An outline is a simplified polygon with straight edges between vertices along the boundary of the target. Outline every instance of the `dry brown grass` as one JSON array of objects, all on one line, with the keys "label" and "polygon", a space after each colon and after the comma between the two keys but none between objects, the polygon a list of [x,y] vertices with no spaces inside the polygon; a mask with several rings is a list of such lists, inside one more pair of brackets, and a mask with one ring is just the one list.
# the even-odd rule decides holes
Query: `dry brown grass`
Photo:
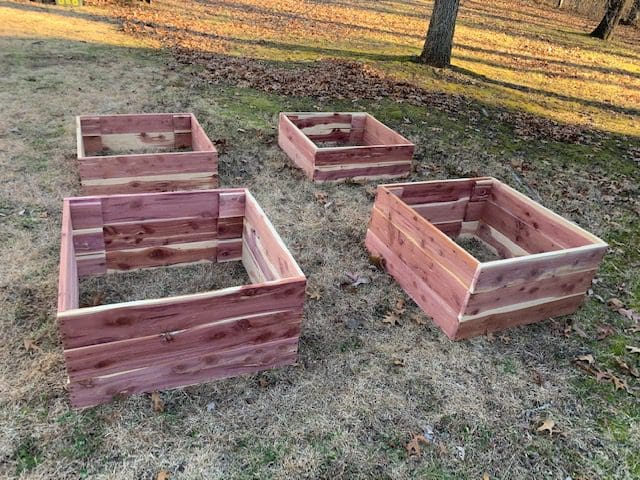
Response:
[{"label": "dry brown grass", "polygon": [[[610,369],[615,356],[624,356],[624,346],[639,340],[624,330],[628,323],[591,297],[575,316],[508,331],[504,336],[451,343],[404,295],[391,278],[370,265],[362,244],[372,201],[372,185],[314,185],[292,166],[275,145],[275,114],[281,110],[364,108],[418,143],[414,180],[483,174],[497,176],[610,241],[613,247],[594,290],[605,298],[614,295],[639,307],[637,229],[639,171],[628,153],[635,144],[619,136],[592,146],[514,140],[508,125],[495,118],[470,124],[465,117],[382,100],[345,102],[268,95],[248,89],[210,85],[192,69],[175,64],[167,54],[119,32],[117,25],[91,17],[99,31],[87,44],[75,39],[94,9],[78,11],[80,18],[52,8],[49,13],[2,4],[0,8],[0,64],[9,66],[0,80],[0,166],[3,174],[0,189],[0,325],[5,337],[0,352],[0,476],[42,479],[57,478],[152,479],[163,468],[175,478],[394,478],[479,479],[487,471],[491,478],[635,478],[638,473],[638,398],[591,380],[571,365],[572,356],[590,351]],[[143,111],[194,111],[212,139],[225,138],[227,147],[220,161],[221,185],[250,187],[299,262],[319,300],[307,299],[298,366],[161,393],[167,411],[154,414],[148,396],[141,395],[83,412],[70,411],[64,387],[64,366],[54,321],[61,198],[78,192],[73,115]],[[103,300],[116,300],[139,283],[136,297],[178,293],[204,286],[191,270],[172,268],[140,276],[130,275],[125,282],[95,279],[84,284],[84,300],[91,302],[95,293],[106,292]],[[417,458],[407,458],[405,444],[429,425],[436,437]],[[400,297],[410,304],[400,326],[383,325],[382,318]],[[352,291],[340,286],[346,272],[365,274],[371,282]],[[550,416],[564,434],[551,437],[536,432],[537,425]],[[602,321],[614,324],[617,334],[601,343],[593,340]],[[236,270],[222,276],[204,277],[208,287],[237,281]],[[412,13],[411,2],[394,2],[393,7]],[[18,34],[20,22],[34,27],[30,35]],[[316,201],[315,192],[327,193],[328,207]],[[585,333],[564,334],[571,323]],[[34,340],[38,348],[25,348],[24,339]],[[637,395],[638,382],[627,379]]]}]

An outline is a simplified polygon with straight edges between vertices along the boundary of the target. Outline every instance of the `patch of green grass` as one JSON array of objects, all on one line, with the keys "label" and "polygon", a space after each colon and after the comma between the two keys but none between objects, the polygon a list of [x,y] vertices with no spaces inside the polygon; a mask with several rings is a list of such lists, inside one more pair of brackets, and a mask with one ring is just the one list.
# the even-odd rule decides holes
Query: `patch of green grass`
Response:
[{"label": "patch of green grass", "polygon": [[99,449],[103,439],[103,424],[94,412],[89,411],[80,413],[70,412],[58,418],[58,422],[67,426],[67,433],[61,440],[62,445],[61,454],[70,460],[85,461],[92,457]]},{"label": "patch of green grass", "polygon": [[502,360],[502,364],[501,362],[503,372],[509,374],[516,374],[518,369],[516,363],[514,359],[510,357],[506,357]]},{"label": "patch of green grass", "polygon": [[342,341],[339,345],[339,350],[343,353],[355,351],[360,350],[363,346],[363,342],[360,337],[354,335]]},{"label": "patch of green grass", "polygon": [[16,475],[20,475],[24,472],[28,472],[36,467],[40,461],[41,457],[41,451],[35,439],[31,436],[28,436],[22,439],[14,451],[13,458],[16,463]]}]

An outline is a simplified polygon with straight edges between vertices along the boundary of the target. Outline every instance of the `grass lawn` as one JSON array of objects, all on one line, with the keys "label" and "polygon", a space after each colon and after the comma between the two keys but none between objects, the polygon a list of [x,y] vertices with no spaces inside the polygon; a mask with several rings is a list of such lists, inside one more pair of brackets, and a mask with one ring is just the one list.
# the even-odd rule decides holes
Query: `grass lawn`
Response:
[{"label": "grass lawn", "polygon": [[[72,9],[21,2],[0,2],[0,313],[4,341],[0,350],[0,473],[3,478],[55,478],[154,479],[165,470],[171,479],[250,478],[396,478],[489,479],[631,479],[640,477],[640,382],[631,372],[640,368],[640,357],[626,347],[640,347],[639,323],[610,308],[605,301],[617,297],[627,308],[640,312],[640,31],[622,27],[616,40],[606,44],[585,36],[595,22],[528,1],[462,2],[452,70],[435,70],[409,61],[420,51],[430,5],[429,1],[159,0],[133,7],[96,5]],[[221,148],[220,185],[249,187],[310,279],[297,366],[161,393],[165,412],[154,412],[149,394],[76,413],[68,407],[62,351],[55,323],[61,198],[80,192],[75,153],[75,114],[192,111]],[[591,294],[577,314],[462,342],[451,343],[386,274],[370,265],[363,245],[375,184],[312,184],[275,145],[278,111],[366,110],[417,144],[413,180],[494,175],[606,240],[611,245]],[[237,282],[241,272],[216,268],[174,269],[82,282],[83,303],[129,298],[133,282],[141,286],[134,295],[151,298]],[[596,367],[625,382],[627,389],[575,367],[575,356],[592,354]],[[399,298],[408,303],[400,326],[391,326],[381,321]],[[369,282],[351,291],[340,286],[349,271],[368,277]],[[434,438],[410,456],[406,444],[421,433]],[[556,422],[553,434],[536,430],[548,418]]]}]

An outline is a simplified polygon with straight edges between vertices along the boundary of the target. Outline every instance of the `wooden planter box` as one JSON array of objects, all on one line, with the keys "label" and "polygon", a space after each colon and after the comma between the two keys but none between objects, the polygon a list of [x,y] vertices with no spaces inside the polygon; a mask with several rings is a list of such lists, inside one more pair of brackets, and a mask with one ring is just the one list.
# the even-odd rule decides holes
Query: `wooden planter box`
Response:
[{"label": "wooden planter box", "polygon": [[[372,254],[382,257],[386,269],[422,309],[453,339],[461,339],[574,312],[580,304],[608,247],[602,240],[540,205],[494,178],[473,178],[379,186],[366,239],[366,246]],[[482,263],[452,240],[459,237],[474,237],[502,259]]]},{"label": "wooden planter box", "polygon": [[310,179],[320,182],[353,179],[386,179],[407,176],[410,172],[415,145],[383,124],[367,113],[280,113],[278,142],[280,146],[298,167],[302,169]]},{"label": "wooden planter box", "polygon": [[[216,188],[218,184],[218,152],[192,113],[164,114],[77,116],[77,148],[82,191],[84,195],[102,195]],[[155,153],[137,153],[146,149],[153,149]],[[170,151],[183,148],[185,151]]]},{"label": "wooden planter box", "polygon": [[[252,195],[244,188],[200,191],[68,198],[64,200],[57,318],[68,372],[71,403],[77,409],[110,401],[113,397],[189,385],[290,364],[295,361],[300,330],[306,278]],[[210,292],[84,308],[79,308],[78,278],[84,276],[200,261],[221,262],[242,261],[252,283]]]}]

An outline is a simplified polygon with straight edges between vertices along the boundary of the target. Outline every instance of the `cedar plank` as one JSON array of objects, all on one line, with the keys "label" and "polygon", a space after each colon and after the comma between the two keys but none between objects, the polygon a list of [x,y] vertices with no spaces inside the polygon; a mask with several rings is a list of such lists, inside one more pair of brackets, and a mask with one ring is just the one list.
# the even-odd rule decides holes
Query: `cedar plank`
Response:
[{"label": "cedar plank", "polygon": [[98,376],[102,376],[155,365],[161,363],[169,358],[174,362],[213,352],[218,352],[243,346],[256,345],[299,336],[302,313],[300,309],[231,319],[227,319],[217,322],[175,332],[168,332],[158,335],[142,337],[67,350],[64,353],[68,374],[71,382]]},{"label": "cedar plank", "polygon": [[86,308],[59,316],[60,333],[66,349],[144,336],[154,335],[184,329],[233,317],[256,313],[297,308],[302,308],[304,300],[306,280],[302,279],[292,279],[256,285],[243,286],[196,294]]},{"label": "cedar plank", "polygon": [[168,363],[111,376],[93,378],[78,382],[71,382],[69,386],[71,401],[74,408],[85,408],[109,401],[121,396],[187,386],[218,379],[227,378],[291,364],[295,362],[297,351],[298,337],[290,339],[223,352],[214,352],[191,359]]}]

